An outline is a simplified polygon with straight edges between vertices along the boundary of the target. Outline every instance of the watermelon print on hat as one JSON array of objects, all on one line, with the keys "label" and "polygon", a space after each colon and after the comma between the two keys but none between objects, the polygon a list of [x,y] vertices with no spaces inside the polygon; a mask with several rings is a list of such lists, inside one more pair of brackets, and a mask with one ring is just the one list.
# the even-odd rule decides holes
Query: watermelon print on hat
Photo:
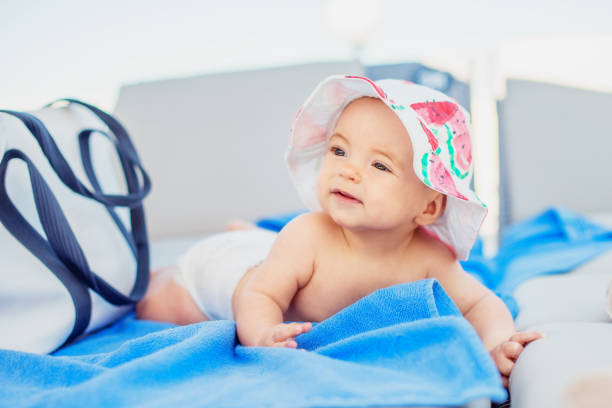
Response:
[{"label": "watermelon print on hat", "polygon": [[423,156],[422,163],[424,183],[431,187],[437,191],[445,193],[447,195],[452,195],[463,200],[467,200],[467,198],[460,193],[456,188],[455,184],[451,175],[438,156],[432,153],[427,153]]},{"label": "watermelon print on hat", "polygon": [[451,169],[457,177],[463,178],[467,176],[469,168],[471,164],[471,150],[470,133],[467,127],[465,117],[459,108],[458,104],[446,101],[438,102],[433,100],[410,105],[428,124],[436,129],[436,134],[443,129],[446,136],[446,141],[451,161]]},{"label": "watermelon print on hat", "polygon": [[[451,156],[451,166],[458,176],[462,178],[466,176],[472,161],[472,151],[469,131],[466,124],[466,120],[461,113],[461,111],[457,111],[457,112],[450,121],[447,127],[448,131],[453,133],[449,135],[448,142],[448,146]],[[459,169],[463,170],[466,173],[461,173]]]},{"label": "watermelon print on hat", "polygon": [[487,212],[486,207],[472,190],[470,184],[472,176],[472,162],[469,115],[455,100],[440,92],[408,81],[389,79],[375,81],[361,76],[330,76],[317,86],[298,113],[291,130],[290,143],[286,157],[292,179],[301,198],[311,210],[321,210],[316,195],[316,181],[323,156],[327,150],[327,142],[341,113],[350,102],[360,97],[372,97],[380,99],[395,113],[406,129],[413,148],[413,170],[424,184],[447,196],[445,212],[432,224],[420,228],[441,241],[453,251],[459,259],[466,260]]},{"label": "watermelon print on hat", "polygon": [[426,135],[432,151],[436,154],[439,154],[440,152],[439,142],[437,138],[429,128],[423,124],[423,122],[419,120],[419,122],[422,128]]}]

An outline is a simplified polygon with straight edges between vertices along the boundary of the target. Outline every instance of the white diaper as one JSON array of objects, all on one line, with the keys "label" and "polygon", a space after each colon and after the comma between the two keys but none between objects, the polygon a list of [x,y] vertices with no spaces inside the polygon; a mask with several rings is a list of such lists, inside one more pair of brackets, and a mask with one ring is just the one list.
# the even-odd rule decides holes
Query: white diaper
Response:
[{"label": "white diaper", "polygon": [[277,235],[273,232],[259,228],[245,230],[229,231],[213,235],[200,241],[190,248],[179,259],[177,263],[178,267],[174,277],[176,281],[188,290],[197,305],[204,314],[212,320],[233,320],[232,301],[232,295],[239,281],[248,270],[265,259]]}]

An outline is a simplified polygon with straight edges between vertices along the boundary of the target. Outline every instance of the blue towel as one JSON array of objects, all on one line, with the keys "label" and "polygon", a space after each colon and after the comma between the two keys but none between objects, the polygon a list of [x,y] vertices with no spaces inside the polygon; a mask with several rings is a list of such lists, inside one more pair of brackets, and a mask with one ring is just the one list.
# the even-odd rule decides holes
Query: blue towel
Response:
[{"label": "blue towel", "polygon": [[494,259],[495,269],[493,273],[489,278],[495,289],[502,291],[511,291],[522,282],[534,277],[549,274],[565,273],[602,254],[612,248],[612,230],[596,224],[585,217],[567,209],[555,207],[524,221],[509,227],[504,233],[498,253]]},{"label": "blue towel", "polygon": [[81,407],[139,406],[222,407],[263,406],[273,407],[430,405],[459,405],[478,398],[486,397],[501,402],[506,396],[495,366],[473,329],[435,280],[424,280],[379,290],[313,327],[311,331],[296,338],[299,346],[313,352],[287,349],[242,347],[236,344],[235,325],[230,321],[215,321],[177,327],[171,325],[137,320],[131,315],[111,326],[50,356],[0,350],[0,401],[3,406],[20,407],[38,406]]}]

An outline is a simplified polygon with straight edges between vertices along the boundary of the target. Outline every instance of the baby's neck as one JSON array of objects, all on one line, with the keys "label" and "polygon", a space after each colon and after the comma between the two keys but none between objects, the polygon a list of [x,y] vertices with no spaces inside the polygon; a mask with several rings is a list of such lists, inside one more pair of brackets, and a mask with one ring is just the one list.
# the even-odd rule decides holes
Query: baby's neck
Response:
[{"label": "baby's neck", "polygon": [[340,227],[346,243],[350,250],[368,257],[389,256],[405,254],[405,252],[409,247],[413,240],[417,232],[416,228],[400,230],[356,230]]}]

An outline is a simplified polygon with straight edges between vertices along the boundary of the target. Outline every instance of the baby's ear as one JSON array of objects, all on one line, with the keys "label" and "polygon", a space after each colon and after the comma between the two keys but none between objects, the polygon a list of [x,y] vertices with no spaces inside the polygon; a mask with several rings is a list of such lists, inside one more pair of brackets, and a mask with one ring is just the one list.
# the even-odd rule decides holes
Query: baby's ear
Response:
[{"label": "baby's ear", "polygon": [[446,195],[438,192],[434,192],[422,212],[415,217],[415,222],[420,226],[425,226],[430,224],[434,222],[443,214],[446,204]]}]

